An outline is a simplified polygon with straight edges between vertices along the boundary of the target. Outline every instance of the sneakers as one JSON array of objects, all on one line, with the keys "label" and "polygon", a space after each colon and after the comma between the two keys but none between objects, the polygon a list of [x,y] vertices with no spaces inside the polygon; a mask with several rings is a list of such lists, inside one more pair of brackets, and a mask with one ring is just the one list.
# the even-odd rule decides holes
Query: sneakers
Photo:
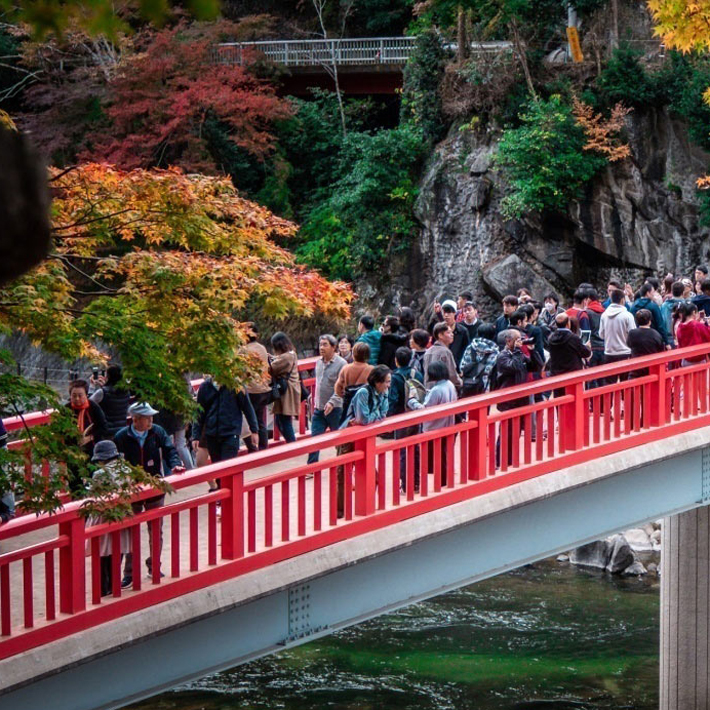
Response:
[{"label": "sneakers", "polygon": [[122,580],[121,585],[121,589],[127,589],[133,586],[133,581],[131,577],[130,577],[125,576]]}]

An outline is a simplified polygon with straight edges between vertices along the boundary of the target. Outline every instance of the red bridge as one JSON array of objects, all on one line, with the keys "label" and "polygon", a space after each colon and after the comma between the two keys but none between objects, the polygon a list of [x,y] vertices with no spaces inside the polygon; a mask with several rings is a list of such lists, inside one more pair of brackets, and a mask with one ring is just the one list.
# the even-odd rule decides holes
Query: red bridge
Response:
[{"label": "red bridge", "polygon": [[[710,497],[710,383],[710,344],[586,370],[398,416],[367,427],[356,427],[280,445],[170,478],[175,491],[165,506],[116,523],[87,526],[72,502],[56,515],[22,516],[0,527],[0,708],[40,708],[51,692],[57,708],[115,707],[194,677],[256,657],[474,580],[489,576],[639,522],[703,508]],[[163,579],[156,564],[149,580],[135,573],[131,590],[120,589],[120,555],[113,555],[113,595],[101,598],[99,538],[108,534],[117,546],[121,531],[130,531],[135,559],[159,558],[158,530],[164,526]],[[454,426],[393,441],[381,435],[453,414],[465,419]],[[564,394],[510,410],[500,409],[505,402],[554,390]],[[336,481],[341,466],[345,483],[344,518],[337,517]],[[146,654],[163,653],[161,666],[145,671]],[[407,461],[405,494],[400,488],[400,451]],[[421,484],[415,492],[415,451],[418,447]],[[222,489],[208,494],[206,481],[219,477]],[[28,425],[42,425],[48,415],[30,415]],[[306,464],[306,454],[321,451],[321,462]],[[10,418],[6,428],[17,432],[22,423]],[[701,359],[688,367],[679,366],[684,358]],[[313,360],[300,362],[302,372],[313,368]],[[152,528],[153,549],[148,550],[148,528]],[[350,453],[337,453],[347,443]]]}]

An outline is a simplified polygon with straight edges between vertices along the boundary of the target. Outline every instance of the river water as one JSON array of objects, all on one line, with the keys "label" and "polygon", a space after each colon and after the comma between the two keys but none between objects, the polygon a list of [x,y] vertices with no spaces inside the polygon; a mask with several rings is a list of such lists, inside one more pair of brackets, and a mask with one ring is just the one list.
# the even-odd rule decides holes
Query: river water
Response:
[{"label": "river water", "polygon": [[622,709],[650,710],[658,707],[659,580],[655,577],[617,578],[549,560],[438,597],[291,650],[204,679],[132,706],[133,710],[321,710],[427,710]]}]

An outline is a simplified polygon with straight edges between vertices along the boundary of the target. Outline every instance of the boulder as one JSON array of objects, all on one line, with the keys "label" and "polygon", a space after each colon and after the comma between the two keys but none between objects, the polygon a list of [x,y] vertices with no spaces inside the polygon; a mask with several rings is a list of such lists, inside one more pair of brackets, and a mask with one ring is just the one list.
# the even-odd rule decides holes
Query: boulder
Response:
[{"label": "boulder", "polygon": [[486,284],[494,293],[498,299],[502,299],[506,294],[515,293],[517,289],[524,287],[529,289],[533,294],[545,294],[555,289],[547,280],[540,276],[516,254],[511,254],[484,269],[483,279]]},{"label": "boulder", "polygon": [[605,569],[609,560],[610,552],[610,545],[608,541],[600,540],[576,548],[570,552],[569,561],[573,564],[601,569]]},{"label": "boulder", "polygon": [[647,572],[650,574],[658,574],[659,570],[659,566],[655,563],[654,564],[653,562],[648,564],[647,568]]},{"label": "boulder", "polygon": [[634,553],[624,537],[620,534],[605,540],[596,541],[577,548],[570,553],[570,562],[573,564],[605,570],[613,574],[619,574],[636,561]]},{"label": "boulder", "polygon": [[654,548],[648,532],[643,528],[634,528],[624,532],[624,536],[633,551],[644,552],[650,551]]},{"label": "boulder", "polygon": [[622,574],[626,576],[636,576],[645,575],[648,571],[640,561],[635,561],[629,566],[623,570]]},{"label": "boulder", "polygon": [[634,563],[635,559],[634,553],[623,535],[619,534],[612,537],[608,542],[610,546],[610,553],[608,562],[605,569],[612,574],[618,574]]}]

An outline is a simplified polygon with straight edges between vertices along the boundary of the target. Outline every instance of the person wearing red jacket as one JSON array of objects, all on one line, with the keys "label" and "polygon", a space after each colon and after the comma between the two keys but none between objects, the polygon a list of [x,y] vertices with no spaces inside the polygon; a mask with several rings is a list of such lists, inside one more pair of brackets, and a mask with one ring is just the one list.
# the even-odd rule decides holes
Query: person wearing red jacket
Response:
[{"label": "person wearing red jacket", "polygon": [[[676,335],[679,348],[687,347],[704,343],[710,343],[710,328],[705,321],[705,319],[700,319],[697,306],[693,303],[686,302],[679,305],[676,311],[681,319],[676,331]],[[681,366],[688,366],[705,360],[707,356],[702,355],[685,358],[681,361]]]}]

